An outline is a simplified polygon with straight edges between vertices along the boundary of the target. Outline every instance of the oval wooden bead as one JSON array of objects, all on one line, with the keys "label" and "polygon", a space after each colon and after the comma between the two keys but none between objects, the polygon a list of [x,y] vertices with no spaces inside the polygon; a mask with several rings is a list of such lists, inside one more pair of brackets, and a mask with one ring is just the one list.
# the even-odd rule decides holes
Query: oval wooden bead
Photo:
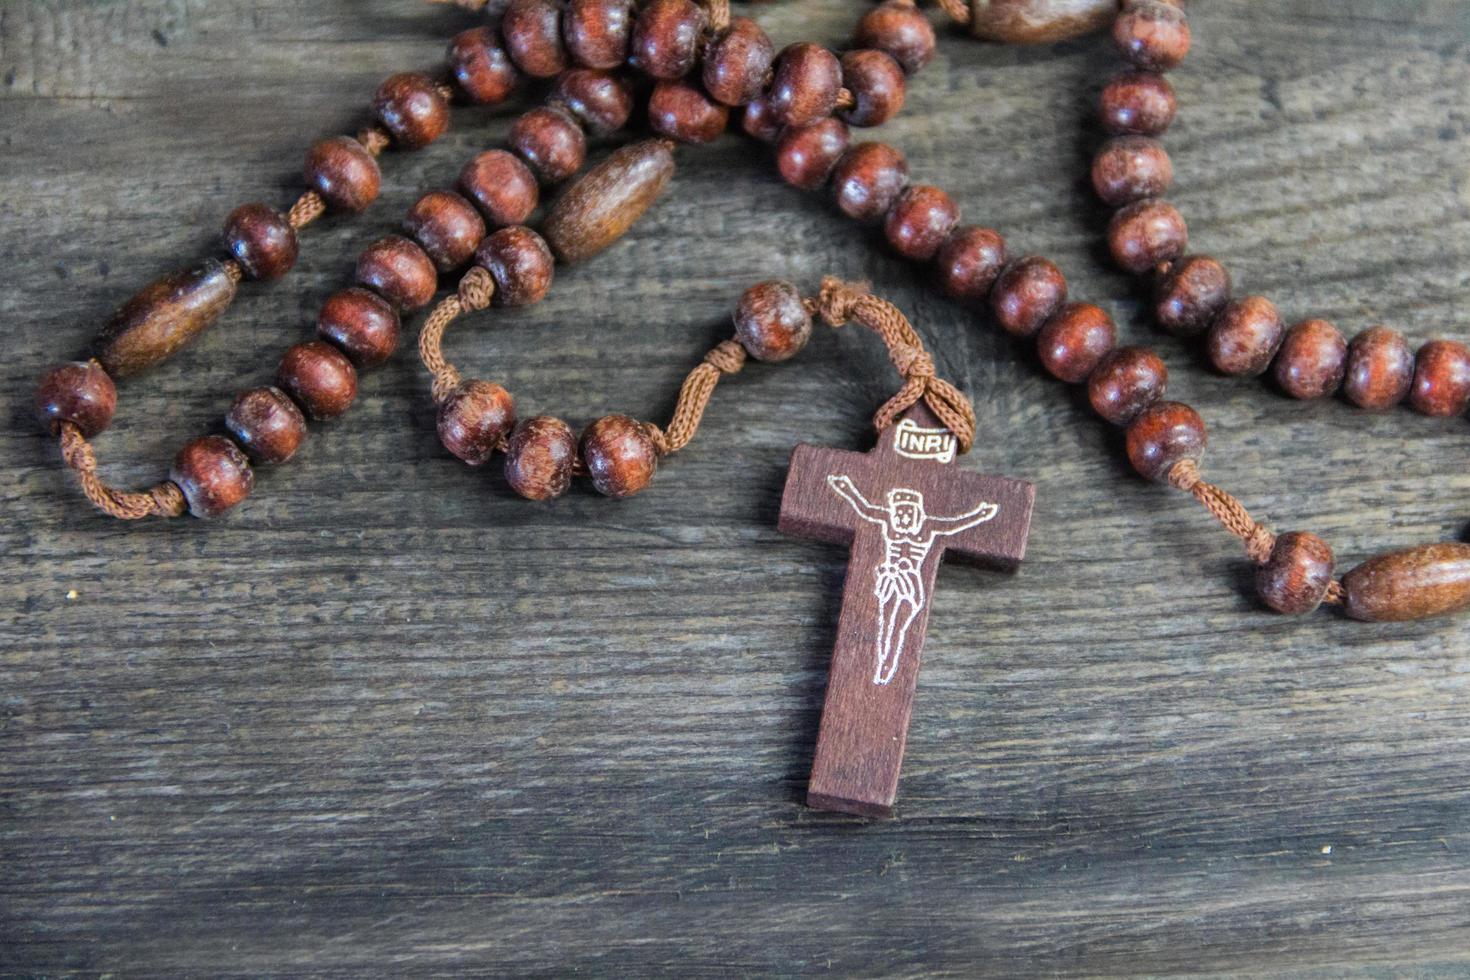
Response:
[{"label": "oval wooden bead", "polygon": [[633,0],[571,0],[563,14],[563,34],[568,53],[581,66],[608,71],[620,67],[627,59],[635,9]]},{"label": "oval wooden bead", "polygon": [[477,206],[490,226],[495,227],[522,224],[530,217],[539,202],[539,187],[535,176],[522,160],[508,151],[496,149],[480,153],[465,166],[459,175],[459,187]]},{"label": "oval wooden bead", "polygon": [[1128,427],[1126,435],[1126,450],[1131,463],[1139,474],[1153,481],[1166,482],[1173,467],[1184,460],[1198,461],[1207,445],[1207,434],[1203,421],[1193,408],[1183,403],[1162,401],[1145,408]]},{"label": "oval wooden bead", "polygon": [[698,56],[699,40],[706,23],[705,12],[692,0],[651,0],[639,11],[633,27],[629,61],[636,68],[657,79],[676,79],[684,77],[693,69]]},{"label": "oval wooden bead", "polygon": [[99,364],[93,361],[75,361],[58,365],[47,371],[38,384],[34,404],[37,418],[45,432],[55,435],[62,423],[70,423],[76,426],[83,437],[90,438],[105,430],[112,420],[116,406],[116,388],[111,378]]},{"label": "oval wooden bead", "polygon": [[287,461],[296,453],[306,434],[306,420],[297,405],[280,389],[273,387],[249,389],[238,397],[225,419],[225,426],[254,463],[278,464]]},{"label": "oval wooden bead", "polygon": [[1258,376],[1267,369],[1283,340],[1285,326],[1274,304],[1261,296],[1249,296],[1228,304],[1215,320],[1207,339],[1207,352],[1212,365],[1223,374],[1230,376]]},{"label": "oval wooden bead", "polygon": [[1175,67],[1183,61],[1190,48],[1191,34],[1184,11],[1172,3],[1157,0],[1134,0],[1125,6],[1114,22],[1113,39],[1120,53],[1137,68],[1155,71],[1164,71]]},{"label": "oval wooden bead", "polygon": [[1345,375],[1347,352],[1347,343],[1339,330],[1327,320],[1313,319],[1296,324],[1287,331],[1274,363],[1274,377],[1283,391],[1294,398],[1306,400],[1327,396],[1337,391]]},{"label": "oval wooden bead", "polygon": [[671,179],[675,168],[673,155],[667,143],[657,140],[647,140],[621,148],[610,155],[569,188],[557,201],[542,225],[545,239],[559,259],[569,264],[584,260],[604,250],[624,235],[661,195]]},{"label": "oval wooden bead", "polygon": [[359,141],[346,135],[318,141],[309,149],[304,167],[304,180],[330,207],[353,213],[362,212],[376,200],[380,192],[381,172],[376,160]]},{"label": "oval wooden bead", "polygon": [[698,86],[680,80],[663,80],[655,85],[648,102],[649,125],[657,133],[679,142],[690,144],[710,143],[722,134],[728,121],[728,107],[709,98]]},{"label": "oval wooden bead", "polygon": [[839,210],[848,217],[861,222],[875,222],[886,215],[908,183],[909,170],[905,157],[899,150],[885,143],[866,142],[852,146],[838,161],[831,176],[834,199]]},{"label": "oval wooden bead", "polygon": [[1445,340],[1431,340],[1420,348],[1415,359],[1415,373],[1409,396],[1411,405],[1419,412],[1433,417],[1447,417],[1462,414],[1470,404],[1470,351],[1461,343]]},{"label": "oval wooden bead", "polygon": [[278,278],[290,270],[298,256],[297,234],[285,215],[265,204],[252,203],[238,206],[226,219],[222,235],[224,245],[246,276],[251,279],[266,280]]},{"label": "oval wooden bead", "polygon": [[485,223],[473,205],[460,195],[445,190],[425,194],[411,207],[404,221],[404,230],[418,243],[440,272],[448,272],[465,264],[486,235]]},{"label": "oval wooden bead", "polygon": [[803,190],[817,190],[825,184],[837,162],[848,146],[849,132],[847,125],[836,117],[828,117],[808,126],[787,128],[777,142],[776,161],[778,172],[788,184]]},{"label": "oval wooden bead", "polygon": [[601,494],[616,499],[626,498],[643,490],[650,482],[657,468],[658,454],[646,426],[627,415],[608,415],[594,421],[583,431],[580,447],[587,471],[595,489]]},{"label": "oval wooden bead", "polygon": [[490,460],[494,452],[509,435],[515,424],[514,402],[511,394],[498,384],[479,380],[466,380],[457,385],[439,405],[437,416],[437,431],[441,442],[448,451],[471,466],[479,466]]},{"label": "oval wooden bead", "polygon": [[907,259],[926,260],[934,256],[958,221],[960,213],[958,206],[948,194],[938,187],[926,185],[913,185],[903,191],[890,209],[885,219],[885,236],[892,247]]},{"label": "oval wooden bead", "polygon": [[539,500],[552,499],[565,493],[570,485],[573,467],[577,453],[577,440],[568,425],[557,417],[537,416],[519,422],[511,433],[506,449],[505,476],[511,489],[526,499]]},{"label": "oval wooden bead", "polygon": [[437,289],[437,273],[433,261],[419,245],[401,235],[388,235],[369,246],[360,254],[356,267],[356,282],[371,289],[398,308],[411,311],[430,303]]},{"label": "oval wooden bead", "polygon": [[540,107],[523,113],[511,127],[508,143],[522,158],[543,184],[554,184],[565,180],[577,172],[584,163],[586,152],[585,135],[569,113],[556,108]]},{"label": "oval wooden bead", "polygon": [[1055,377],[1067,383],[1076,383],[1086,380],[1102,359],[1112,350],[1115,340],[1115,326],[1111,317],[1102,309],[1092,304],[1078,302],[1065,305],[1042,326],[1037,339],[1038,353],[1044,367]]},{"label": "oval wooden bead", "polygon": [[1100,417],[1116,425],[1127,426],[1145,409],[1161,399],[1167,390],[1168,374],[1165,364],[1153,350],[1140,347],[1124,347],[1113,351],[1101,360],[1088,379],[1088,395],[1090,404]]},{"label": "oval wooden bead", "polygon": [[932,25],[911,0],[886,0],[862,16],[854,32],[854,47],[883,50],[894,58],[908,74],[914,74],[927,65],[932,58],[936,47],[936,37]]},{"label": "oval wooden bead", "polygon": [[738,17],[732,19],[728,27],[716,35],[705,47],[702,79],[705,90],[718,101],[729,106],[744,105],[760,95],[774,59],[774,48],[766,32],[750,18]]},{"label": "oval wooden bead", "polygon": [[453,38],[446,54],[446,61],[458,88],[470,102],[482,105],[495,105],[507,100],[520,82],[520,73],[501,44],[493,28],[482,26],[464,31]]},{"label": "oval wooden bead", "polygon": [[169,478],[183,493],[190,513],[197,518],[212,518],[224,513],[244,500],[252,490],[254,478],[248,459],[235,443],[223,436],[209,435],[192,440],[183,446],[174,459]]},{"label": "oval wooden bead", "polygon": [[1004,238],[994,230],[972,226],[964,226],[953,230],[939,250],[935,261],[938,280],[947,295],[957,300],[974,303],[983,302],[989,295],[994,284],[1008,261],[1007,246]]},{"label": "oval wooden bead", "polygon": [[1349,343],[1343,392],[1350,401],[1363,409],[1380,410],[1397,405],[1406,397],[1412,384],[1414,369],[1414,358],[1403,336],[1385,326],[1376,326],[1360,333]]},{"label": "oval wooden bead", "polygon": [[1344,609],[1348,616],[1363,621],[1399,621],[1416,620],[1458,611],[1470,605],[1470,544],[1450,542],[1416,547],[1375,557],[1354,568],[1343,577],[1342,584],[1345,594]]},{"label": "oval wooden bead", "polygon": [[1106,27],[1118,13],[1118,0],[982,0],[969,6],[972,14],[969,30],[976,36],[988,40],[1014,44],[1048,43],[1078,37]]},{"label": "oval wooden bead", "polygon": [[1028,337],[1040,330],[1042,326],[1067,299],[1068,292],[1066,279],[1055,264],[1041,256],[1025,256],[1013,262],[1003,271],[992,289],[991,298],[992,310],[1000,326],[1015,337]]},{"label": "oval wooden bead", "polygon": [[763,94],[750,101],[744,108],[741,118],[741,130],[753,138],[766,143],[772,143],[778,138],[783,127],[773,114],[767,96]]},{"label": "oval wooden bead", "polygon": [[501,17],[500,25],[501,35],[510,58],[519,69],[530,77],[550,79],[568,66],[568,57],[561,38],[561,7],[553,0],[510,0]]},{"label": "oval wooden bead", "polygon": [[860,49],[844,53],[840,60],[843,86],[847,88],[853,97],[855,105],[839,112],[840,117],[851,126],[870,127],[880,125],[895,116],[904,106],[906,85],[904,72],[896,60],[885,52],[874,49]]},{"label": "oval wooden bead", "polygon": [[360,368],[375,366],[387,360],[397,350],[401,327],[399,315],[390,303],[371,291],[360,287],[351,287],[331,294],[321,308],[317,324],[318,334],[343,352]]},{"label": "oval wooden bead", "polygon": [[1193,337],[1206,331],[1230,300],[1232,291],[1231,277],[1223,265],[1210,256],[1187,256],[1172,264],[1169,269],[1157,282],[1154,295],[1156,320],[1163,329],[1176,336]]},{"label": "oval wooden bead", "polygon": [[1157,136],[1166,132],[1174,120],[1177,110],[1177,100],[1173,87],[1164,76],[1154,72],[1132,71],[1117,76],[1106,85],[1100,97],[1100,110],[1104,128],[1113,135]]},{"label": "oval wooden bead", "polygon": [[625,79],[611,72],[586,68],[575,68],[561,73],[557,78],[552,98],[563,105],[588,131],[596,135],[604,135],[620,129],[627,123],[633,108],[632,93]]},{"label": "oval wooden bead", "polygon": [[285,352],[277,370],[276,385],[294,399],[308,417],[318,420],[334,418],[349,409],[357,393],[357,374],[348,358],[335,347],[323,341],[313,340],[294,345]]},{"label": "oval wooden bead", "polygon": [[233,300],[238,286],[220,261],[209,259],[197,266],[171,274],[148,285],[121,307],[101,330],[96,341],[95,354],[107,373],[114,378],[130,376],[153,366],[170,356],[216,320]]},{"label": "oval wooden bead", "polygon": [[1331,547],[1318,536],[1305,532],[1288,532],[1277,537],[1269,558],[1259,567],[1256,578],[1257,592],[1268,606],[1278,612],[1289,615],[1303,614],[1315,610],[1321,603],[1332,581],[1334,557]]},{"label": "oval wooden bead", "polygon": [[733,316],[736,338],[753,358],[764,362],[773,363],[787,360],[800,351],[811,337],[812,320],[803,303],[799,290],[789,282],[774,280],[755,284],[742,294]]},{"label": "oval wooden bead", "polygon": [[1099,198],[1106,204],[1117,207],[1147,198],[1160,197],[1172,185],[1174,173],[1171,160],[1161,144],[1150,137],[1129,136],[1112,139],[1102,146],[1095,157],[1091,173],[1094,188]]},{"label": "oval wooden bead", "polygon": [[1188,241],[1187,230],[1183,217],[1171,204],[1158,200],[1142,200],[1126,206],[1114,215],[1108,230],[1109,247],[1115,262],[1123,269],[1137,275],[1149,272],[1164,262],[1172,262],[1184,253]]},{"label": "oval wooden bead", "polygon": [[515,307],[534,304],[544,298],[552,282],[554,263],[552,252],[540,235],[525,226],[512,226],[498,231],[487,237],[475,254],[475,264],[484,267],[491,273],[496,285],[493,302],[497,306]]},{"label": "oval wooden bead", "polygon": [[407,72],[392,75],[382,83],[373,100],[373,109],[379,121],[400,147],[407,149],[421,148],[435,141],[446,131],[449,121],[449,104],[433,80],[422,73]]},{"label": "oval wooden bead", "polygon": [[774,76],[768,95],[773,116],[786,126],[806,126],[832,114],[842,82],[842,65],[832,52],[818,45],[807,42],[798,42],[783,49],[776,59]]}]

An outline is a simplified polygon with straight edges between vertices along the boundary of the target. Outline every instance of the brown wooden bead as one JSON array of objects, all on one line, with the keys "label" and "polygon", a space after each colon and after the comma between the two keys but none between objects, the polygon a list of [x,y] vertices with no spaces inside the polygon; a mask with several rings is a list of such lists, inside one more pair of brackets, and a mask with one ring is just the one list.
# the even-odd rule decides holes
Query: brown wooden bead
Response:
[{"label": "brown wooden bead", "polygon": [[1178,6],[1156,0],[1137,0],[1128,4],[1119,14],[1113,25],[1113,39],[1121,54],[1137,68],[1152,71],[1166,71],[1180,64],[1188,53],[1191,42],[1191,34],[1185,14]]},{"label": "brown wooden bead", "polygon": [[1088,379],[1088,395],[1090,404],[1100,417],[1116,425],[1127,426],[1145,409],[1162,398],[1167,390],[1168,373],[1164,362],[1149,348],[1130,346],[1114,350],[1101,360]]},{"label": "brown wooden bead", "polygon": [[276,385],[291,396],[309,418],[320,420],[334,418],[349,409],[357,393],[357,374],[348,358],[335,347],[323,341],[315,340],[296,344],[283,354],[276,376]]},{"label": "brown wooden bead", "polygon": [[1346,368],[1347,344],[1339,330],[1327,320],[1313,319],[1296,324],[1287,331],[1274,361],[1274,377],[1283,391],[1294,398],[1306,400],[1324,397],[1337,391],[1343,380]]},{"label": "brown wooden bead", "polygon": [[351,287],[334,293],[325,301],[319,314],[317,326],[319,335],[340,349],[360,368],[375,366],[387,360],[397,348],[400,335],[400,319],[393,306],[375,293],[360,287]]},{"label": "brown wooden bead", "polygon": [[1027,256],[1014,261],[1003,271],[992,289],[991,298],[992,309],[998,323],[1009,333],[1018,337],[1031,337],[1066,301],[1068,292],[1066,279],[1055,264],[1041,256]]},{"label": "brown wooden bead", "polygon": [[718,101],[729,106],[743,105],[760,95],[774,58],[774,48],[765,31],[749,17],[732,18],[728,27],[716,35],[706,46],[704,53],[702,79],[705,90]]},{"label": "brown wooden bead", "polygon": [[510,0],[501,17],[500,29],[506,50],[514,64],[526,75],[537,78],[551,78],[568,66],[568,57],[561,38],[561,7],[555,0]]},{"label": "brown wooden bead", "polygon": [[776,58],[773,80],[768,95],[773,116],[787,126],[806,126],[832,114],[842,82],[842,65],[832,52],[818,45],[806,42],[799,42],[784,48]]},{"label": "brown wooden bead", "polygon": [[532,500],[552,499],[565,493],[569,486],[577,453],[577,440],[568,425],[557,417],[537,416],[518,422],[509,438],[506,452],[505,473],[508,484],[517,494]]},{"label": "brown wooden bead", "polygon": [[439,405],[437,416],[437,431],[441,442],[448,451],[471,466],[479,466],[489,461],[495,451],[510,434],[515,425],[514,400],[507,390],[495,383],[478,380],[465,380],[455,387]]},{"label": "brown wooden bead", "polygon": [[211,259],[197,266],[168,275],[150,284],[125,303],[100,331],[95,343],[95,354],[108,374],[115,379],[135,374],[161,362],[190,341],[219,317],[235,297],[237,286],[221,262]]},{"label": "brown wooden bead", "polygon": [[964,226],[953,229],[935,257],[939,284],[950,297],[966,302],[979,303],[987,299],[995,282],[1008,261],[1006,240],[994,230],[973,226]]},{"label": "brown wooden bead", "polygon": [[842,85],[847,88],[854,98],[855,106],[840,111],[840,117],[850,125],[861,127],[870,127],[880,125],[899,113],[904,104],[906,87],[904,71],[895,59],[885,52],[874,49],[860,49],[847,52],[841,58]]},{"label": "brown wooden bead", "polygon": [[1136,136],[1111,139],[1101,147],[1094,160],[1091,175],[1094,188],[1099,198],[1106,204],[1117,207],[1164,194],[1174,182],[1172,162],[1161,144],[1152,138]]},{"label": "brown wooden bead", "polygon": [[1343,391],[1351,402],[1364,409],[1379,410],[1397,405],[1406,398],[1412,384],[1414,372],[1414,357],[1402,335],[1384,326],[1376,326],[1360,333],[1349,343]]},{"label": "brown wooden bead", "polygon": [[1332,580],[1334,557],[1331,547],[1319,536],[1306,532],[1288,532],[1277,537],[1269,558],[1258,568],[1256,580],[1257,592],[1265,603],[1275,611],[1290,615],[1303,614],[1315,610],[1321,603]]},{"label": "brown wooden bead", "polygon": [[295,454],[305,437],[307,429],[305,417],[295,403],[280,388],[262,387],[245,391],[238,397],[225,419],[226,428],[254,463],[277,464],[287,461]]},{"label": "brown wooden bead", "polygon": [[589,133],[604,135],[620,129],[627,123],[633,108],[632,93],[626,81],[620,76],[607,71],[585,68],[574,68],[558,75],[552,98],[568,110]]},{"label": "brown wooden bead", "polygon": [[927,185],[913,185],[903,190],[885,217],[885,235],[890,245],[903,256],[916,260],[927,260],[935,255],[959,219],[959,208],[950,196],[940,188]]},{"label": "brown wooden bead", "polygon": [[484,267],[491,273],[496,285],[493,301],[496,306],[515,307],[534,304],[544,298],[552,282],[554,263],[552,252],[540,235],[525,226],[512,226],[495,232],[486,238],[475,254],[475,264]]},{"label": "brown wooden bead", "polygon": [[854,47],[882,50],[894,58],[908,74],[914,74],[927,65],[932,58],[936,47],[935,31],[925,16],[910,0],[887,0],[865,14],[858,23],[854,35]]},{"label": "brown wooden bead", "polygon": [[782,124],[775,118],[766,95],[760,95],[745,105],[741,118],[741,128],[744,133],[762,142],[772,143],[778,138],[783,128]]},{"label": "brown wooden bead", "polygon": [[420,73],[409,72],[391,75],[379,88],[373,101],[373,109],[379,121],[399,146],[408,149],[416,149],[432,143],[447,130],[449,119],[449,104],[432,79]]},{"label": "brown wooden bead", "polygon": [[1049,43],[1081,36],[1106,26],[1117,15],[1118,3],[1114,0],[986,0],[969,6],[972,14],[969,32],[983,39],[1013,44]]},{"label": "brown wooden bead", "polygon": [[673,153],[665,140],[647,140],[618,149],[570,187],[558,200],[543,224],[544,237],[558,259],[569,264],[587,259],[613,244],[647,211],[667,186],[674,173]]},{"label": "brown wooden bead", "polygon": [[354,213],[362,212],[376,200],[380,192],[381,174],[378,163],[362,144],[352,137],[340,136],[317,141],[308,152],[304,169],[304,180],[330,207]]},{"label": "brown wooden bead", "polygon": [[197,518],[211,518],[221,515],[243,501],[253,489],[254,475],[247,457],[234,442],[222,436],[210,435],[192,440],[183,446],[174,459],[169,478],[183,493],[190,513]]},{"label": "brown wooden bead", "polygon": [[1113,320],[1103,309],[1091,304],[1075,302],[1064,306],[1043,325],[1037,339],[1038,353],[1044,367],[1056,378],[1070,384],[1085,381],[1099,363],[1113,348],[1116,334]]},{"label": "brown wooden bead", "polygon": [[582,433],[580,449],[589,476],[596,490],[603,495],[617,499],[629,497],[643,490],[650,482],[657,468],[658,454],[646,427],[631,417],[616,414],[602,417],[591,423]]},{"label": "brown wooden bead", "polygon": [[1470,349],[1457,342],[1446,340],[1432,340],[1420,347],[1415,360],[1415,372],[1409,396],[1410,403],[1414,409],[1429,416],[1446,417],[1462,414],[1470,404]]},{"label": "brown wooden bead", "polygon": [[733,316],[736,338],[755,359],[771,363],[784,361],[792,357],[804,347],[811,335],[812,320],[803,303],[799,290],[789,282],[774,280],[755,284],[742,294]]},{"label": "brown wooden bead", "polygon": [[650,0],[638,13],[633,27],[629,61],[636,68],[657,79],[676,79],[684,77],[692,70],[697,60],[700,38],[707,21],[704,11],[692,0]]},{"label": "brown wooden bead", "polygon": [[258,202],[238,206],[226,219],[222,236],[225,246],[248,279],[267,280],[278,278],[290,270],[298,256],[297,233],[284,215],[267,205]]},{"label": "brown wooden bead", "polygon": [[728,107],[709,98],[698,86],[680,80],[663,80],[655,85],[648,102],[649,124],[654,131],[676,141],[691,144],[703,144],[717,139],[723,132],[728,121]]},{"label": "brown wooden bead", "polygon": [[1207,336],[1207,353],[1215,369],[1228,376],[1256,376],[1264,373],[1281,344],[1285,333],[1285,326],[1274,304],[1261,296],[1249,296],[1228,304],[1217,317]]},{"label": "brown wooden bead", "polygon": [[1174,120],[1177,110],[1177,100],[1173,87],[1164,76],[1154,72],[1130,71],[1115,77],[1104,88],[1100,98],[1100,107],[1103,126],[1110,134],[1121,135],[1157,136],[1166,132]]},{"label": "brown wooden bead", "polygon": [[448,66],[458,88],[470,102],[482,105],[495,105],[507,100],[519,84],[520,75],[507,52],[501,45],[494,29],[487,25],[464,31],[454,37],[449,46],[446,56]]},{"label": "brown wooden bead", "polygon": [[633,0],[571,0],[563,15],[563,34],[568,53],[581,66],[608,71],[617,68],[627,60],[635,9]]},{"label": "brown wooden bead", "polygon": [[41,379],[36,390],[34,404],[37,418],[45,432],[56,434],[62,422],[75,425],[83,437],[90,438],[105,430],[113,418],[117,400],[115,384],[101,365],[93,361],[72,361],[51,368]]},{"label": "brown wooden bead", "polygon": [[511,127],[508,143],[525,161],[543,184],[554,184],[565,180],[577,172],[584,163],[586,152],[585,135],[570,114],[558,108],[540,107],[523,113]]},{"label": "brown wooden bead", "polygon": [[1455,612],[1470,606],[1470,544],[1449,542],[1422,546],[1378,556],[1363,563],[1346,574],[1342,581],[1345,597],[1344,609],[1348,616],[1363,621],[1409,621]]},{"label": "brown wooden bead", "polygon": [[1161,263],[1173,261],[1184,253],[1188,241],[1187,230],[1183,217],[1171,204],[1158,200],[1142,200],[1124,207],[1115,214],[1109,226],[1108,239],[1111,253],[1116,263],[1125,270],[1138,275],[1151,271]]},{"label": "brown wooden bead", "polygon": [[423,249],[440,272],[449,272],[467,262],[486,233],[485,223],[473,204],[458,194],[444,190],[425,194],[410,209],[404,221],[404,229]]},{"label": "brown wooden bead", "polygon": [[389,235],[368,246],[359,256],[355,273],[357,283],[373,290],[397,308],[410,311],[422,307],[432,300],[437,289],[437,275],[434,263],[421,247],[409,239],[399,235]]},{"label": "brown wooden bead", "polygon": [[847,149],[849,137],[848,126],[836,117],[828,117],[808,126],[787,128],[779,139],[776,149],[776,162],[779,173],[788,184],[803,190],[817,190],[825,184],[838,160]]},{"label": "brown wooden bead", "polygon": [[510,152],[497,149],[481,153],[471,160],[460,173],[459,184],[461,191],[475,203],[491,228],[525,223],[539,202],[539,188],[535,176],[522,160]]},{"label": "brown wooden bead", "polygon": [[1166,273],[1159,278],[1154,293],[1156,320],[1163,329],[1176,336],[1193,337],[1205,332],[1230,300],[1232,291],[1231,277],[1223,265],[1212,257],[1200,255],[1185,257],[1172,264]]},{"label": "brown wooden bead", "polygon": [[863,222],[873,222],[885,217],[908,183],[909,170],[905,157],[899,150],[885,143],[866,142],[853,146],[840,158],[832,173],[832,183],[834,198],[839,210],[848,217]]},{"label": "brown wooden bead", "polygon": [[1207,444],[1207,434],[1203,421],[1193,408],[1183,403],[1164,401],[1146,407],[1127,428],[1126,447],[1129,460],[1139,474],[1153,481],[1166,482],[1171,468],[1185,460],[1198,461]]}]

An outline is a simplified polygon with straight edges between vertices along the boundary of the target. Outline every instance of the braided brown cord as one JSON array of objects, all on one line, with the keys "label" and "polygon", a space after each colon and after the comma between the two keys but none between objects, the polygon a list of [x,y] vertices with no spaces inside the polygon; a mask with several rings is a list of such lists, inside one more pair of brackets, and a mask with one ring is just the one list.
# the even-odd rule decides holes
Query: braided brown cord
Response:
[{"label": "braided brown cord", "polygon": [[972,19],[972,13],[967,0],[936,0],[937,6],[957,24],[961,26],[968,26]]},{"label": "braided brown cord", "polygon": [[699,426],[711,396],[722,375],[739,373],[748,357],[745,348],[734,339],[727,339],[711,349],[689,374],[681,387],[676,406],[666,430],[651,423],[644,423],[659,455],[668,455],[681,449],[691,441]]},{"label": "braided brown cord", "polygon": [[322,197],[314,190],[308,190],[301,195],[288,211],[287,216],[288,223],[295,229],[299,230],[322,216],[326,210],[326,204]]},{"label": "braided brown cord", "polygon": [[238,262],[233,259],[227,259],[222,264],[227,277],[231,279],[235,284],[239,284],[243,280],[244,274],[243,268]]},{"label": "braided brown cord", "polygon": [[391,136],[384,129],[374,126],[361,130],[355,137],[372,156],[379,156],[391,143]]},{"label": "braided brown cord", "polygon": [[170,481],[164,481],[145,491],[126,491],[115,489],[104,482],[96,473],[97,466],[94,451],[81,432],[72,422],[62,422],[59,428],[59,442],[65,464],[76,472],[85,495],[95,506],[112,517],[124,520],[136,520],[152,516],[175,517],[183,515],[188,507],[180,487]]},{"label": "braided brown cord", "polygon": [[711,33],[717,33],[726,29],[730,23],[730,10],[728,0],[704,0],[704,5],[706,9]]},{"label": "braided brown cord", "polygon": [[1241,502],[1227,491],[1203,480],[1195,460],[1185,459],[1174,465],[1167,474],[1169,485],[1192,494],[1228,531],[1243,541],[1248,556],[1257,563],[1263,563],[1268,559],[1275,542],[1275,536],[1269,529],[1255,521]]},{"label": "braided brown cord", "polygon": [[448,326],[464,313],[482,310],[489,306],[495,291],[494,279],[487,270],[479,266],[474,266],[466,272],[459,282],[456,294],[447,297],[436,306],[421,331],[419,339],[419,352],[421,360],[432,375],[431,392],[436,403],[443,401],[461,381],[460,373],[444,357],[442,351],[442,336]]}]

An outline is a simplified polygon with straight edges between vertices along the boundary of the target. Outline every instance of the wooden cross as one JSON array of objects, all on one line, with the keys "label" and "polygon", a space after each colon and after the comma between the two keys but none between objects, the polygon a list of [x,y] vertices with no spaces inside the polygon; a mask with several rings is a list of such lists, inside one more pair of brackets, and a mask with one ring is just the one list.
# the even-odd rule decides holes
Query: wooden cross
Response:
[{"label": "wooden cross", "polygon": [[800,444],[794,450],[781,505],[779,528],[784,532],[850,547],[850,556],[832,663],[807,797],[810,807],[874,816],[890,815],[895,798],[937,567],[946,553],[1012,571],[1024,556],[1034,495],[1033,484],[967,472],[952,466],[957,441],[920,402],[880,434],[876,448],[866,454]]}]

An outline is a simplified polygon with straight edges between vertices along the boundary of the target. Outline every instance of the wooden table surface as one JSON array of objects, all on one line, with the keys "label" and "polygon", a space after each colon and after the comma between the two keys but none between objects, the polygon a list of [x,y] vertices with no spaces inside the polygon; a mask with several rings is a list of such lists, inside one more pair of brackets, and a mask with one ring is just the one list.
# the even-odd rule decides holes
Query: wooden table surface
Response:
[{"label": "wooden table surface", "polygon": [[[981,316],[948,301],[818,199],[781,185],[760,149],[736,137],[684,152],[669,196],[611,253],[565,272],[539,307],[481,316],[450,334],[451,357],[515,390],[522,413],[557,412],[577,425],[611,410],[662,420],[684,373],[721,336],[738,292],[758,278],[866,277],[913,317],[947,375],[975,397],[981,432],[967,465],[1038,482],[1030,557],[1016,578],[956,567],[941,572],[896,820],[874,823],[802,807],[846,556],[774,530],[785,464],[795,441],[865,448],[870,413],[895,385],[878,343],[825,329],[793,364],[753,367],[718,391],[704,429],[639,498],[612,503],[583,488],[548,506],[513,498],[498,474],[463,467],[438,446],[424,372],[408,349],[367,379],[350,415],[314,430],[298,462],[261,474],[254,497],[225,520],[118,523],[93,512],[30,417],[31,385],[46,364],[78,353],[111,309],[141,284],[208,251],[221,218],[238,201],[289,202],[310,140],[357,127],[376,81],[392,70],[437,66],[446,38],[475,18],[410,0],[13,0],[0,8],[0,321],[4,326],[0,501],[0,970],[12,974],[681,974],[979,975],[1207,972],[1464,976],[1470,961],[1470,620],[1363,626],[1327,612],[1292,620],[1259,609],[1240,548],[1189,499],[1133,477],[1114,433]],[[1183,116],[1167,140],[1196,248],[1226,259],[1241,289],[1275,296],[1286,315],[1466,339],[1470,284],[1470,5],[1448,0],[1213,0],[1195,5],[1195,54],[1176,76]],[[1126,340],[1157,345],[1173,372],[1172,393],[1199,406],[1212,428],[1206,471],[1279,529],[1312,529],[1332,541],[1344,566],[1394,546],[1462,537],[1470,488],[1466,422],[1287,401],[1265,383],[1213,377],[1192,346],[1156,333],[1131,282],[1110,269],[1099,246],[1106,216],[1086,190],[1096,91],[1117,60],[1102,40],[1005,50],[950,35],[911,89],[907,111],[882,131],[977,221],[1061,262],[1075,291],[1111,309]],[[467,155],[500,142],[516,109],[456,110],[451,133],[424,152],[386,157],[383,200],[363,218],[314,225],[291,278],[243,293],[225,320],[167,366],[124,385],[116,426],[97,441],[107,476],[133,486],[158,479],[178,443],[212,426],[240,388],[265,382],[364,244],[389,230],[424,188],[449,185]],[[841,0],[754,7],[776,40],[845,43],[857,11]]]}]

